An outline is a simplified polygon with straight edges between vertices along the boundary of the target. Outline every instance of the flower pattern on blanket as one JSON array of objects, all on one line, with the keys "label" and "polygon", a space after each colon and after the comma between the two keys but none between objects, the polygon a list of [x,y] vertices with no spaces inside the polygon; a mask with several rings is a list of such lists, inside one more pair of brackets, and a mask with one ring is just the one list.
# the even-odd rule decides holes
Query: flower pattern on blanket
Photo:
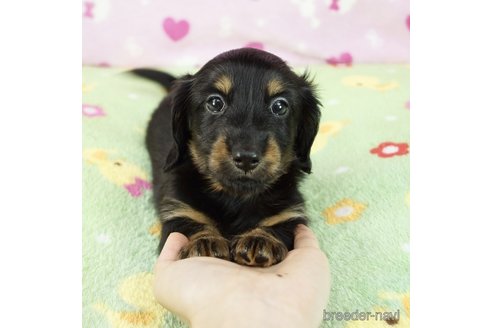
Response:
[{"label": "flower pattern on blanket", "polygon": [[337,134],[344,126],[348,124],[348,121],[325,121],[320,124],[319,130],[317,135],[313,143],[311,150],[311,155],[316,153],[325,147],[327,142],[329,138]]},{"label": "flower pattern on blanket", "polygon": [[107,151],[100,149],[88,149],[84,151],[84,158],[88,163],[96,165],[103,176],[116,185],[122,187],[127,190],[132,197],[138,197],[142,195],[144,190],[151,189],[151,185],[148,180],[145,172],[138,167],[121,159],[115,160],[109,159]]},{"label": "flower pattern on blanket", "polygon": [[93,304],[93,308],[98,312],[104,315],[107,319],[111,327],[116,328],[156,328],[162,326],[164,319],[164,314],[168,311],[156,302],[152,292],[153,274],[146,272],[142,272],[125,278],[120,284],[118,288],[118,293],[122,300],[136,309],[130,311],[113,309],[105,303],[101,302]]},{"label": "flower pattern on blanket", "polygon": [[91,84],[83,82],[82,85],[82,92],[83,94],[91,92],[93,90],[94,86]]},{"label": "flower pattern on blanket", "polygon": [[102,107],[94,105],[84,104],[82,106],[82,113],[84,116],[92,118],[92,117],[96,117],[105,116],[106,114],[102,108]]},{"label": "flower pattern on blanket", "polygon": [[158,218],[156,218],[155,223],[152,224],[148,230],[148,233],[151,235],[155,237],[160,238],[161,233],[162,229],[162,224]]},{"label": "flower pattern on blanket", "polygon": [[383,142],[376,147],[371,149],[369,153],[374,154],[382,158],[387,158],[396,156],[400,156],[407,155],[409,152],[409,144],[405,143]]},{"label": "flower pattern on blanket", "polygon": [[391,90],[399,87],[398,82],[394,81],[387,82],[383,82],[378,78],[373,76],[357,75],[349,76],[342,79],[342,84],[349,87],[359,88],[363,88],[381,92]]},{"label": "flower pattern on blanket", "polygon": [[366,205],[350,199],[343,199],[338,202],[332,206],[327,208],[323,211],[323,215],[326,219],[326,223],[331,224],[335,224],[347,222],[352,221],[359,219],[362,214],[367,206]]},{"label": "flower pattern on blanket", "polygon": [[[336,281],[326,308],[335,311],[375,311],[381,309],[392,312],[400,310],[398,323],[384,320],[323,322],[323,327],[407,327],[409,320],[407,312],[409,297],[401,294],[407,293],[410,251],[409,220],[410,191],[408,171],[410,157],[408,67],[401,65],[333,66],[323,62],[311,68],[322,104],[322,120],[312,148],[313,174],[306,177],[300,188],[306,200],[306,208],[323,251],[329,254]],[[82,113],[83,175],[83,297],[83,327],[131,328],[160,327],[185,328],[172,313],[154,305],[149,296],[150,272],[156,260],[156,251],[162,227],[150,201],[150,164],[145,147],[145,129],[156,104],[164,95],[158,86],[121,72],[119,67],[107,68],[85,67],[82,79],[83,96],[82,103],[92,107],[84,109],[87,115],[98,113],[96,105],[106,114],[101,116],[88,116]],[[155,15],[156,38],[174,45],[189,45],[197,27],[185,12],[168,12]],[[190,30],[183,39],[173,42],[162,29],[161,20],[173,16],[176,22],[185,19],[190,22]],[[343,85],[341,81],[348,76],[369,76],[377,78],[376,89],[395,80],[400,87],[385,91]],[[238,44],[269,49],[269,41],[255,36]],[[322,58],[339,55],[349,50],[359,62],[361,53],[342,47],[324,54]],[[94,2],[94,19],[84,19],[92,24],[108,0],[86,0]],[[341,17],[345,0],[338,1],[339,11],[329,10],[328,0],[324,4],[326,12],[333,17]],[[101,63],[112,58],[99,58]],[[176,68],[176,72],[190,72],[180,69]],[[305,67],[297,67],[301,73]],[[402,15],[400,24],[404,27]]]}]

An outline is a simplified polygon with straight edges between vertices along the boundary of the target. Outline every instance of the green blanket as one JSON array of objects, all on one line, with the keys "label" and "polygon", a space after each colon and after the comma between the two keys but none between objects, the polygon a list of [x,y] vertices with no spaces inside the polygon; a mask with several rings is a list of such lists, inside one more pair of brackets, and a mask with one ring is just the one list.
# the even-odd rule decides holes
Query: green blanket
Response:
[{"label": "green blanket", "polygon": [[[331,298],[327,305],[323,327],[375,327],[384,326],[405,327],[409,324],[409,67],[405,65],[363,65],[346,68],[325,66],[311,67],[323,106],[320,130],[312,150],[313,171],[301,185],[312,227],[330,261],[332,277]],[[152,273],[159,236],[156,214],[151,203],[150,164],[144,144],[145,129],[151,114],[165,93],[160,86],[124,73],[122,69],[85,67],[83,74],[83,327],[183,327],[179,320],[153,301],[151,289]],[[341,320],[336,315],[330,318],[330,312],[356,312],[390,311],[399,313],[399,320]],[[179,75],[188,71],[172,69],[168,71]]]}]

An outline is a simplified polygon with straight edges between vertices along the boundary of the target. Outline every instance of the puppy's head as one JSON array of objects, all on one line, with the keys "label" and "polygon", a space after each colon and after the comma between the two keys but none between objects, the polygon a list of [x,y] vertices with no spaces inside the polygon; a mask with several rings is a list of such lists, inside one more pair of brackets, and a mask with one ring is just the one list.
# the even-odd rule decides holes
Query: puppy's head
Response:
[{"label": "puppy's head", "polygon": [[177,82],[173,102],[173,133],[176,145],[174,150],[169,156],[166,169],[170,169],[188,154],[197,168],[209,181],[213,188],[238,195],[250,195],[263,191],[294,165],[297,169],[309,173],[311,169],[309,153],[317,131],[320,117],[319,104],[313,92],[312,86],[305,76],[298,76],[279,58],[269,53],[255,49],[243,48],[224,53],[214,58],[193,76],[187,76]]}]

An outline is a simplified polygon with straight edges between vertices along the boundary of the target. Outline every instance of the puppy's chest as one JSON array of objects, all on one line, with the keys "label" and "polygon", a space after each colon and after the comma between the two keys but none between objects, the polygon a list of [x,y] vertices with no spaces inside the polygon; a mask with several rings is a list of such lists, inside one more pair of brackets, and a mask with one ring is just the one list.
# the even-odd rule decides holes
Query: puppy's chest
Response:
[{"label": "puppy's chest", "polygon": [[267,217],[276,211],[261,200],[243,202],[237,201],[224,201],[210,200],[202,207],[202,211],[215,222],[217,226],[224,236],[233,236],[247,231],[257,227],[260,222]]}]

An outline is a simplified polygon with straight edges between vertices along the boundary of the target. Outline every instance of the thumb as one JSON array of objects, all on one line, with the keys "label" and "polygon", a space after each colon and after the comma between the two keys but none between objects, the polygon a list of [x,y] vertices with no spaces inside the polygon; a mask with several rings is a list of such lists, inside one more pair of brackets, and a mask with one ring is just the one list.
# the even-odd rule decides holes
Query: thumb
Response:
[{"label": "thumb", "polygon": [[315,235],[312,230],[307,227],[306,225],[300,224],[299,224],[296,229],[295,233],[294,244],[294,249],[304,248],[306,247],[319,248],[318,242]]},{"label": "thumb", "polygon": [[173,232],[168,237],[154,267],[154,272],[153,293],[155,298],[161,305],[170,310],[179,314],[180,303],[180,283],[176,284],[177,278],[180,278],[180,270],[172,270],[172,264],[178,260],[180,249],[188,243],[188,238],[184,235],[177,232]]},{"label": "thumb", "polygon": [[168,237],[158,259],[157,264],[161,263],[170,262],[178,260],[179,250],[188,243],[188,238],[183,234],[176,232],[172,232]]}]

